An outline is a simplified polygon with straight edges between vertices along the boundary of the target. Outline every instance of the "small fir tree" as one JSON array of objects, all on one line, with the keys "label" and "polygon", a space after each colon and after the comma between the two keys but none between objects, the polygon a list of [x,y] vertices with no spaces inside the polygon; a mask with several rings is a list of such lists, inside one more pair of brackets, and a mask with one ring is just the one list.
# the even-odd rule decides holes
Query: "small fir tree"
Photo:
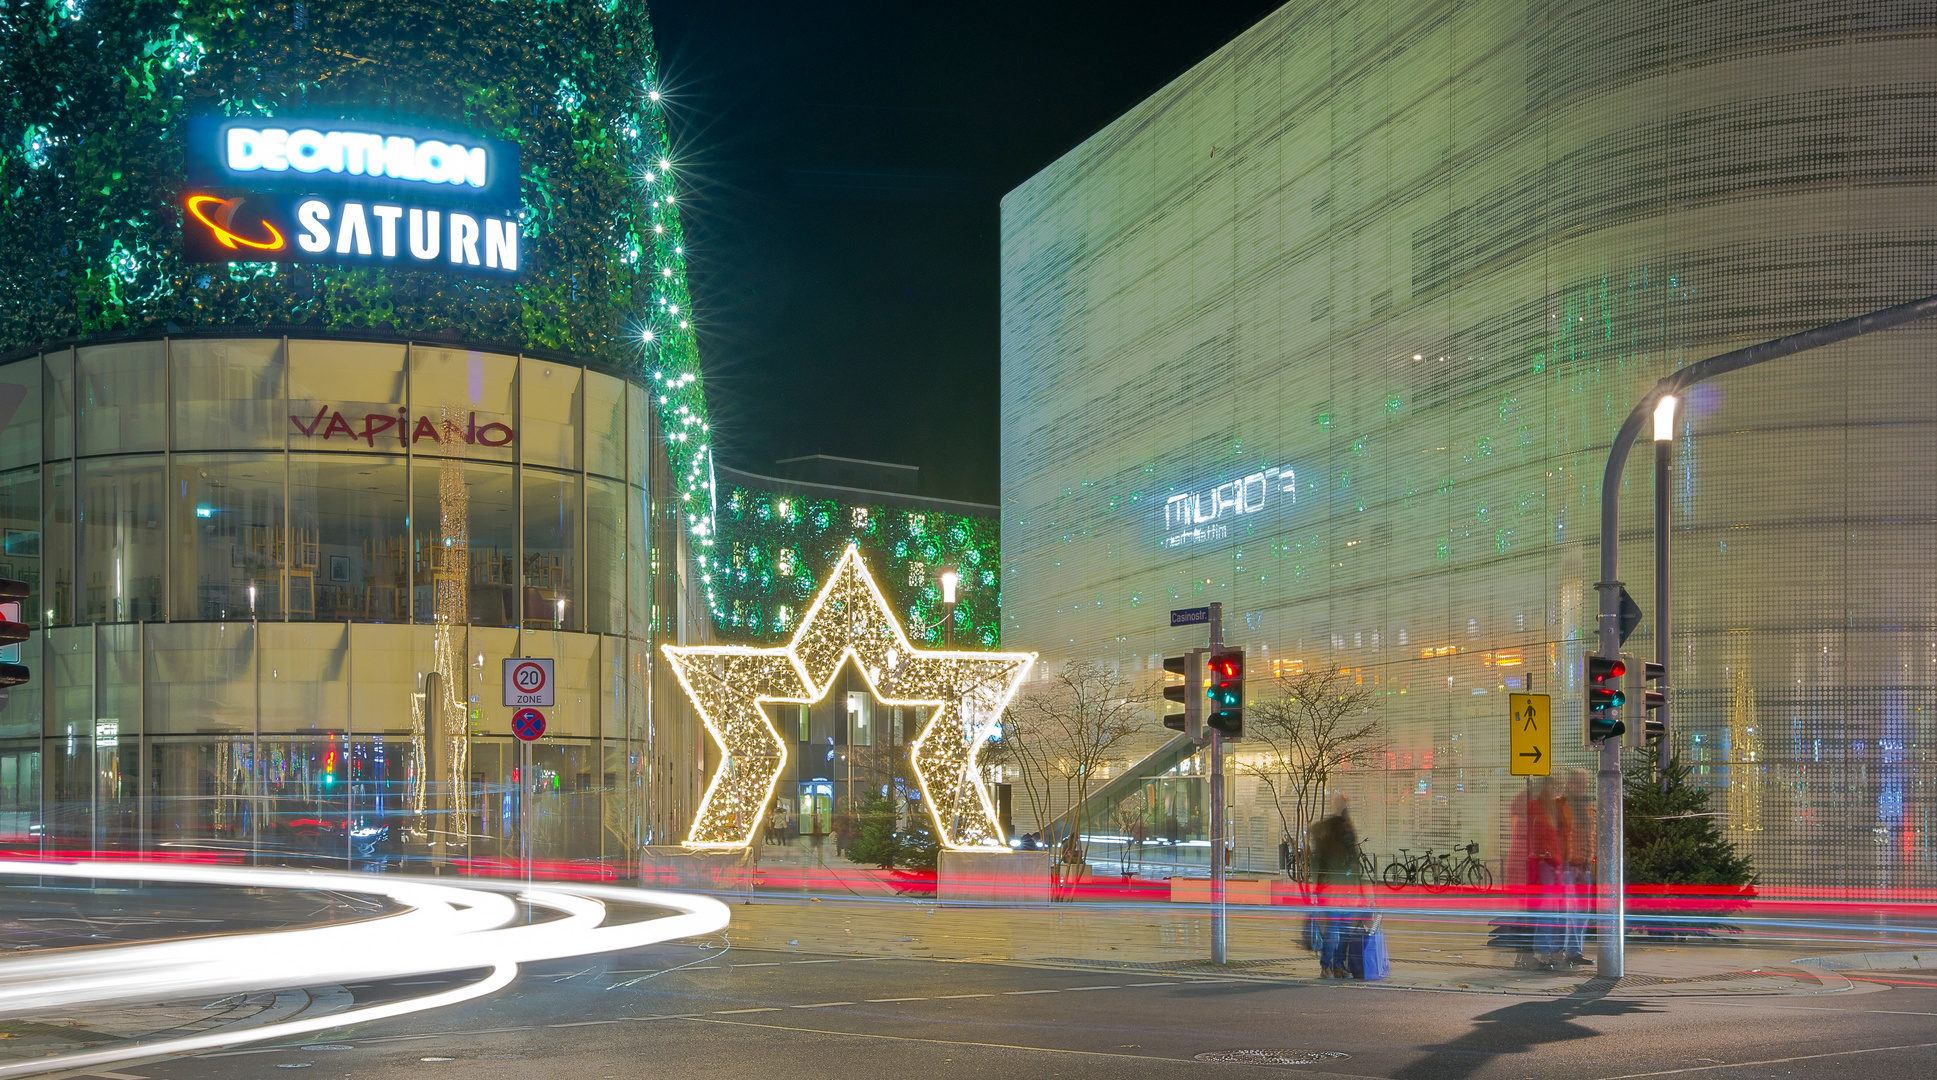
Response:
[{"label": "small fir tree", "polygon": [[846,848],[846,856],[850,861],[888,868],[894,866],[900,851],[900,843],[896,833],[896,817],[894,800],[883,796],[875,796],[864,802],[854,815],[855,830]]},{"label": "small fir tree", "polygon": [[1626,880],[1631,884],[1737,886],[1745,896],[1759,879],[1748,858],[1738,853],[1719,827],[1716,814],[1709,809],[1709,792],[1687,782],[1689,773],[1677,757],[1667,765],[1665,784],[1651,754],[1645,766],[1625,772],[1625,798]]}]

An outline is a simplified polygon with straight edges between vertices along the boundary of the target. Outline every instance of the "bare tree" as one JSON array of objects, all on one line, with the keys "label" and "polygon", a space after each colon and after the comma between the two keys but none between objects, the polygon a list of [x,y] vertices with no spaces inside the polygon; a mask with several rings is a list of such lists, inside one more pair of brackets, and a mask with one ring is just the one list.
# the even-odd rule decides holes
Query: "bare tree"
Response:
[{"label": "bare tree", "polygon": [[1159,695],[1157,683],[1140,684],[1113,667],[1093,660],[1069,661],[1045,683],[1028,687],[1006,711],[998,741],[985,752],[985,762],[1015,767],[1030,812],[1038,823],[1048,823],[1058,794],[1066,809],[1077,862],[1087,860],[1087,800],[1101,779],[1104,768],[1121,757],[1123,745],[1144,729],[1143,719],[1148,703]]},{"label": "bare tree", "polygon": [[1235,759],[1239,770],[1256,777],[1267,791],[1280,818],[1282,833],[1292,852],[1291,873],[1302,880],[1310,869],[1306,833],[1324,805],[1333,770],[1375,765],[1386,751],[1381,726],[1370,706],[1371,691],[1335,665],[1323,671],[1301,672],[1273,680],[1268,690],[1246,706],[1245,729],[1246,750],[1260,749],[1264,752]]}]

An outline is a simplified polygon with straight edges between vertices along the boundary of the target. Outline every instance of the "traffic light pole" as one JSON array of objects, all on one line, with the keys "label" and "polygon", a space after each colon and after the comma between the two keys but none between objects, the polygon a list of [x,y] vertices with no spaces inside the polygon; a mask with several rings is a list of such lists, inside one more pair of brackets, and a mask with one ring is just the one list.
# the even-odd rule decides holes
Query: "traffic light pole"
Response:
[{"label": "traffic light pole", "polygon": [[[1214,727],[1209,730],[1210,771],[1209,781],[1211,852],[1211,903],[1212,907],[1211,962],[1217,966],[1227,963],[1227,925],[1224,846],[1225,818],[1222,749],[1223,734]],[[1223,647],[1221,627],[1221,603],[1212,603],[1210,607],[1210,647],[1214,654]]]},{"label": "traffic light pole", "polygon": [[[1663,398],[1720,375],[1937,315],[1937,294],[1925,298],[1711,357],[1664,376],[1642,397],[1618,431],[1609,450],[1601,494],[1598,635],[1598,652],[1607,657],[1620,655],[1619,506],[1621,479],[1629,452],[1648,418]],[[1621,748],[1619,738],[1602,740],[1599,777],[1596,849],[1599,862],[1597,884],[1604,902],[1597,975],[1620,979],[1624,974],[1625,897],[1624,836]],[[1666,574],[1657,583],[1657,650],[1666,649]],[[1665,544],[1665,522],[1657,530],[1657,544]]]}]

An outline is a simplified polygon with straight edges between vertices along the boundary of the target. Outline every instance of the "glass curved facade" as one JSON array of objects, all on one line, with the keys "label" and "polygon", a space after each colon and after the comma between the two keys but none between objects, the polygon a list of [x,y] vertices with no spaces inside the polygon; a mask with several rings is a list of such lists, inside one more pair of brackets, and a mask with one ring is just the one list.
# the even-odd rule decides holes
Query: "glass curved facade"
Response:
[{"label": "glass curved facade", "polygon": [[[1620,421],[1658,378],[1705,357],[1936,293],[1928,203],[1937,172],[1923,101],[1937,92],[1937,10],[1928,5],[1710,4],[1296,3],[1285,6],[1004,198],[1002,642],[1045,651],[1044,674],[1065,658],[1095,658],[1155,680],[1163,657],[1205,643],[1201,628],[1168,629],[1164,611],[1221,601],[1227,640],[1248,649],[1253,702],[1271,693],[1271,676],[1340,668],[1381,726],[1382,763],[1332,774],[1378,856],[1480,843],[1498,878],[1508,876],[1529,781],[1510,772],[1509,693],[1551,694],[1554,772],[1598,766],[1583,744],[1582,659],[1594,644],[1602,469]],[[1937,413],[1913,388],[1937,337],[1928,321],[1728,376],[1687,394],[1673,437],[1672,742],[1726,833],[1771,885],[1937,885],[1937,529],[1932,526],[1929,464]],[[1237,864],[1269,871],[1302,828],[1259,777],[1286,775],[1254,738],[1235,747],[1232,817]],[[1652,450],[1641,447],[1623,478],[1621,579],[1654,612]],[[1148,830],[1194,814],[1165,810],[1174,776],[1147,785]],[[1654,658],[1657,623],[1648,614],[1625,648]]]},{"label": "glass curved facade", "polygon": [[[556,360],[419,343],[224,336],[81,345],[0,364],[0,383],[20,387],[21,404],[0,435],[0,574],[31,583],[27,620],[43,628],[23,648],[35,677],[0,708],[0,836],[39,838],[47,850],[242,846],[377,865],[409,857],[485,860],[519,854],[520,798],[532,800],[534,856],[624,859],[677,824],[655,819],[647,788],[655,755],[648,690],[656,602],[647,514],[666,469],[646,390],[608,372]],[[501,660],[515,655],[554,659],[558,699],[526,773],[501,700]]]}]

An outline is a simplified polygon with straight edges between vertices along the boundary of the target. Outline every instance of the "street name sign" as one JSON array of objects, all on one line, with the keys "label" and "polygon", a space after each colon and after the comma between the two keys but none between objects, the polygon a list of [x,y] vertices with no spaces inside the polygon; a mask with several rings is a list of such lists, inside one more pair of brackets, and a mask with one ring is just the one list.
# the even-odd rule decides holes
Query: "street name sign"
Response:
[{"label": "street name sign", "polygon": [[1210,608],[1206,606],[1186,609],[1173,609],[1170,613],[1170,623],[1171,627],[1205,624],[1210,623]]}]

